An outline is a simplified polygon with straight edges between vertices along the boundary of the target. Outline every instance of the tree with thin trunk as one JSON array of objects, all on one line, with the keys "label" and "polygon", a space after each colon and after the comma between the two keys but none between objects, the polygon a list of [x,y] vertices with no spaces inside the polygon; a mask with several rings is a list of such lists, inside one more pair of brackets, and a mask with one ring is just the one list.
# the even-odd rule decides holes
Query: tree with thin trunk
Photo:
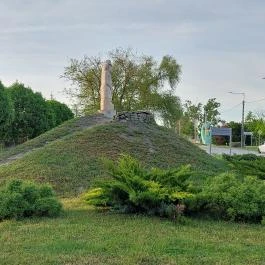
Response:
[{"label": "tree with thin trunk", "polygon": [[[172,56],[167,55],[162,58],[161,62],[157,62],[152,56],[143,55],[139,56],[130,49],[123,49],[119,48],[108,53],[108,58],[112,63],[113,103],[117,111],[147,110],[158,113],[166,125],[173,127],[182,114],[181,106],[179,98],[175,94],[177,85],[180,80],[181,71],[181,67]],[[101,63],[104,61],[102,57],[92,57],[84,56],[82,60],[70,59],[70,65],[66,66],[61,77],[71,82],[70,88],[66,89],[71,98],[77,100],[82,107],[84,113],[93,113],[99,111],[100,92]]]}]

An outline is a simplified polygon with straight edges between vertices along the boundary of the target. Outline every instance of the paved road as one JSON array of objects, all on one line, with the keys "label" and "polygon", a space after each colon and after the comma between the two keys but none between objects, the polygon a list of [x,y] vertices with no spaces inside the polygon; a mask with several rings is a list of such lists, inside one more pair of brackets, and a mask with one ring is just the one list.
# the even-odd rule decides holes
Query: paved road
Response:
[{"label": "paved road", "polygon": [[[238,148],[232,148],[231,153],[234,154],[250,154],[261,155],[256,151],[252,151],[244,149]],[[225,147],[222,147],[212,146],[212,154],[224,154],[222,153],[228,154],[230,153],[230,149]],[[209,153],[209,146],[199,145],[200,148],[204,150],[208,153]],[[262,154],[263,156],[265,155],[263,154]]]}]

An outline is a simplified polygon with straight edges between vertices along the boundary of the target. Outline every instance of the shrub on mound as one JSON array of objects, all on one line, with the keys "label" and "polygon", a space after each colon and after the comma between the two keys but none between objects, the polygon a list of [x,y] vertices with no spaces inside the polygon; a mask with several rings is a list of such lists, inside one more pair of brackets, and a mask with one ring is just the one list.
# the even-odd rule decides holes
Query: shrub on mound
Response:
[{"label": "shrub on mound", "polygon": [[13,218],[17,219],[25,217],[38,216],[38,217],[45,216],[50,217],[54,217],[59,215],[62,209],[62,205],[55,196],[55,194],[50,186],[46,185],[38,185],[34,183],[30,182],[24,182],[20,180],[13,180],[0,190],[0,220]]},{"label": "shrub on mound", "polygon": [[139,162],[130,156],[125,155],[120,157],[117,164],[108,160],[105,160],[105,165],[109,174],[113,177],[109,180],[101,181],[97,183],[97,188],[89,190],[85,195],[86,201],[90,204],[98,206],[108,206],[120,212],[137,213],[146,213],[152,215],[157,215],[176,219],[185,209],[184,200],[193,195],[186,191],[188,186],[187,181],[192,173],[189,166],[183,166],[179,168],[170,170],[163,170],[157,169],[147,170],[141,166]]}]

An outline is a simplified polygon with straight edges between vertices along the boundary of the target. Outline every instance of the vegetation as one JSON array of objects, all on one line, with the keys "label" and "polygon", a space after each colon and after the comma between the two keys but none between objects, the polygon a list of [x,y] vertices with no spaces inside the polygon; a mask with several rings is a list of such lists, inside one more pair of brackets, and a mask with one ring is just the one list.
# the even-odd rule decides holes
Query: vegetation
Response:
[{"label": "vegetation", "polygon": [[245,125],[247,130],[254,133],[254,135],[258,141],[255,141],[259,144],[263,144],[262,139],[264,139],[265,137],[265,114],[262,112],[254,114],[254,113],[250,111],[250,112],[247,113],[245,121]]},{"label": "vegetation", "polygon": [[6,139],[8,131],[14,118],[14,113],[12,101],[10,99],[1,81],[0,82],[0,126],[0,135],[1,139]]},{"label": "vegetation", "polygon": [[117,165],[109,160],[105,161],[109,174],[113,177],[109,180],[99,181],[97,184],[97,188],[90,190],[85,196],[87,203],[98,206],[109,206],[121,212],[132,213],[146,213],[150,215],[157,215],[163,217],[167,217],[175,219],[179,217],[184,210],[183,200],[193,195],[187,192],[187,185],[186,181],[190,176],[192,174],[189,167],[182,167],[172,170],[161,170],[154,168],[149,171],[143,168],[137,160],[127,155],[124,155],[119,158]]},{"label": "vegetation", "polygon": [[207,121],[211,123],[213,125],[217,125],[219,118],[219,114],[218,108],[220,107],[220,103],[216,101],[216,98],[210,98],[204,106],[202,103],[194,104],[189,100],[186,101],[184,105],[183,115],[180,120],[179,122],[179,126],[180,126],[179,130],[182,134],[196,138],[198,126],[204,122]]},{"label": "vegetation", "polygon": [[[205,213],[212,216],[223,213],[225,218],[231,220],[260,221],[263,209],[264,193],[261,182],[255,178],[245,178],[231,161],[213,158],[195,146],[168,129],[154,125],[113,122],[101,125],[96,124],[105,122],[98,116],[74,119],[46,133],[15,148],[1,153],[0,158],[6,159],[24,152],[30,153],[7,166],[1,165],[0,170],[1,185],[15,176],[24,179],[33,179],[39,182],[49,182],[61,196],[72,196],[80,193],[96,181],[96,176],[100,176],[110,183],[109,176],[105,173],[101,162],[104,155],[115,162],[121,153],[129,153],[142,162],[144,167],[138,173],[149,185],[152,181],[159,184],[159,192],[175,179],[181,180],[174,184],[179,196],[181,191],[193,193],[195,197],[188,197],[183,201],[186,205],[185,212],[189,215]],[[20,221],[6,220],[0,222],[0,242],[1,246],[0,263],[19,265],[32,263],[37,264],[151,264],[261,264],[264,260],[265,236],[261,225],[241,223],[234,223],[185,218],[180,222],[173,222],[157,217],[147,217],[143,215],[128,215],[114,214],[102,208],[99,212],[76,199],[64,200],[65,212],[56,219],[34,217]],[[168,169],[178,167],[184,164],[192,164],[190,170],[184,167],[180,170],[173,171]],[[231,168],[239,177],[226,174],[217,177],[220,172],[225,172]],[[143,187],[151,188],[145,182],[139,181]],[[131,171],[125,164],[121,170]],[[163,170],[151,170],[152,167],[159,167]],[[130,178],[131,182],[126,187],[132,186],[134,178]],[[143,202],[139,192],[135,196]],[[254,164],[256,159],[248,157]],[[196,168],[196,174],[189,173]],[[174,203],[183,200],[179,197]],[[197,210],[192,207],[196,202]],[[116,167],[112,172],[117,173]],[[217,176],[211,180],[210,176]],[[168,183],[166,177],[170,177]]]},{"label": "vegetation", "polygon": [[[69,120],[58,126],[44,133],[39,136],[24,143],[4,150],[0,154],[0,163],[4,164],[8,162],[13,157],[15,158],[37,149],[46,145],[52,142],[54,142],[65,137],[71,137],[73,133],[79,132],[92,126],[94,126],[99,123],[104,123],[104,118],[99,115],[92,115],[88,117],[81,117]],[[106,120],[109,122],[109,119]]]},{"label": "vegetation", "polygon": [[41,217],[43,216],[52,217],[57,216],[60,214],[62,206],[60,202],[56,198],[54,193],[51,187],[46,185],[37,185],[33,183],[27,182],[23,182],[20,180],[13,180],[0,190],[0,220],[13,218],[17,219],[27,217],[37,216]]},{"label": "vegetation", "polygon": [[259,156],[257,156],[253,154],[247,154],[245,155],[235,155],[231,156],[227,155],[223,155],[223,158],[230,163],[232,167],[235,171],[240,173],[240,175],[245,176],[249,175],[252,176],[256,176],[261,179],[265,180],[265,157]]},{"label": "vegetation", "polygon": [[[29,179],[38,181],[51,183],[56,192],[63,196],[73,196],[87,189],[95,179],[96,176],[102,175],[103,168],[101,158],[106,157],[112,160],[117,159],[121,153],[126,153],[131,155],[142,162],[147,168],[155,167],[164,168],[174,168],[184,164],[190,164],[195,168],[205,172],[196,180],[199,182],[212,172],[222,172],[228,169],[226,163],[210,156],[200,149],[181,137],[177,135],[171,130],[155,125],[151,125],[140,123],[124,123],[114,122],[82,129],[77,133],[75,127],[80,128],[79,122],[83,123],[87,120],[87,124],[93,123],[90,117],[83,117],[66,123],[60,127],[26,143],[22,146],[14,150],[4,151],[1,156],[4,158],[4,162],[8,162],[8,158],[19,155],[25,151],[29,151],[39,146],[43,146],[27,154],[23,157],[10,164],[0,166],[0,182],[3,182],[15,176],[22,179]],[[100,116],[94,119],[95,123],[101,122]],[[50,142],[45,144],[46,140]]]},{"label": "vegetation", "polygon": [[169,221],[137,215],[129,215],[113,214],[95,211],[91,207],[76,200],[66,200],[64,204],[64,214],[57,218],[39,218],[25,219],[19,222],[13,221],[0,222],[0,243],[1,247],[0,258],[0,265],[23,265],[32,264],[41,265],[64,264],[74,265],[93,264],[120,265],[125,264],[132,265],[136,264],[140,265],[207,264],[261,265],[264,261],[265,235],[263,226],[259,225],[190,219],[183,223],[176,223]]},{"label": "vegetation", "polygon": [[[179,97],[174,96],[176,86],[180,79],[181,67],[172,56],[165,55],[160,62],[155,61],[153,57],[144,55],[140,56],[136,55],[131,49],[117,49],[108,53],[108,57],[112,62],[113,103],[117,111],[130,111],[143,109],[153,111],[159,114],[164,121],[166,125],[174,127],[176,122],[182,114],[182,110]],[[102,58],[98,57],[90,57],[84,56],[83,60],[72,59],[69,66],[66,67],[62,77],[71,82],[72,86],[67,92],[80,103],[78,104],[83,106],[83,111],[90,114],[95,112],[99,109],[100,95],[101,69]],[[166,90],[164,87],[168,85]]]},{"label": "vegetation", "polygon": [[108,172],[112,177],[108,180],[98,181],[96,188],[89,190],[85,197],[88,203],[98,206],[109,206],[113,209],[123,212],[136,213],[146,213],[150,215],[157,215],[163,217],[177,218],[185,211],[186,214],[206,215],[221,219],[226,219],[236,221],[242,221],[261,222],[265,212],[265,182],[254,177],[237,177],[236,175],[227,173],[214,177],[210,177],[199,185],[195,186],[191,177],[196,172],[192,172],[189,167],[183,166],[177,169],[165,170],[161,170],[154,168],[148,171],[142,167],[138,161],[129,156],[122,156],[116,164],[110,161],[106,161]]},{"label": "vegetation", "polygon": [[26,88],[23,84],[15,83],[10,87],[7,91],[13,103],[14,109],[14,118],[10,127],[9,132],[9,138],[13,140],[16,143],[20,143],[37,136],[49,129],[47,115],[47,109],[45,100],[39,92],[34,93],[30,88]]},{"label": "vegetation", "polygon": [[212,125],[217,125],[220,113],[219,113],[218,109],[221,105],[220,103],[216,101],[216,98],[212,98],[207,101],[207,103],[203,106],[204,116],[204,120],[207,121],[211,122]]},{"label": "vegetation", "polygon": [[73,118],[73,114],[66,104],[61,103],[53,99],[49,100],[47,100],[46,103],[48,107],[48,111],[49,111],[51,116],[49,128],[53,128],[56,127],[61,124],[65,121],[69,120],[69,119]]},{"label": "vegetation", "polygon": [[15,82],[11,87],[5,88],[0,82],[0,100],[1,104],[0,127],[0,134],[2,143],[8,145],[22,143],[39,135],[69,119],[73,118],[73,114],[69,108],[65,104],[52,100],[46,101],[39,92],[33,92],[30,88],[26,88],[23,84]]},{"label": "vegetation", "polygon": [[216,218],[223,219],[227,219],[235,221],[240,221],[261,222],[263,217],[265,214],[265,182],[254,177],[249,177],[239,178],[232,174],[224,174],[213,178],[209,178],[205,185],[203,187],[201,192],[192,197],[189,202],[189,209],[201,214],[206,213]]},{"label": "vegetation", "polygon": [[[232,141],[235,142],[240,142],[241,140],[241,124],[240,122],[236,122],[232,121],[228,123],[227,122],[227,127],[231,128],[232,130]],[[230,137],[226,137],[227,139],[227,143],[229,143],[229,139],[228,138]]]}]

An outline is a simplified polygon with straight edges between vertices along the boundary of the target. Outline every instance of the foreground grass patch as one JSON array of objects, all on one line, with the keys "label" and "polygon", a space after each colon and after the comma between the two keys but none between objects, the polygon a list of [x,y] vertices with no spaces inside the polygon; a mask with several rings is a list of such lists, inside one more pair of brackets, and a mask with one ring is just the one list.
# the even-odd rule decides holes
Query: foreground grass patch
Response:
[{"label": "foreground grass patch", "polygon": [[63,202],[66,210],[63,216],[55,219],[32,219],[20,221],[6,221],[0,223],[0,265],[10,264],[14,265],[33,264],[76,264],[108,264],[209,264],[264,264],[265,235],[264,227],[257,225],[236,224],[195,220],[190,220],[185,224],[178,224],[157,218],[111,214],[107,212],[98,212],[76,200],[68,200]]}]

